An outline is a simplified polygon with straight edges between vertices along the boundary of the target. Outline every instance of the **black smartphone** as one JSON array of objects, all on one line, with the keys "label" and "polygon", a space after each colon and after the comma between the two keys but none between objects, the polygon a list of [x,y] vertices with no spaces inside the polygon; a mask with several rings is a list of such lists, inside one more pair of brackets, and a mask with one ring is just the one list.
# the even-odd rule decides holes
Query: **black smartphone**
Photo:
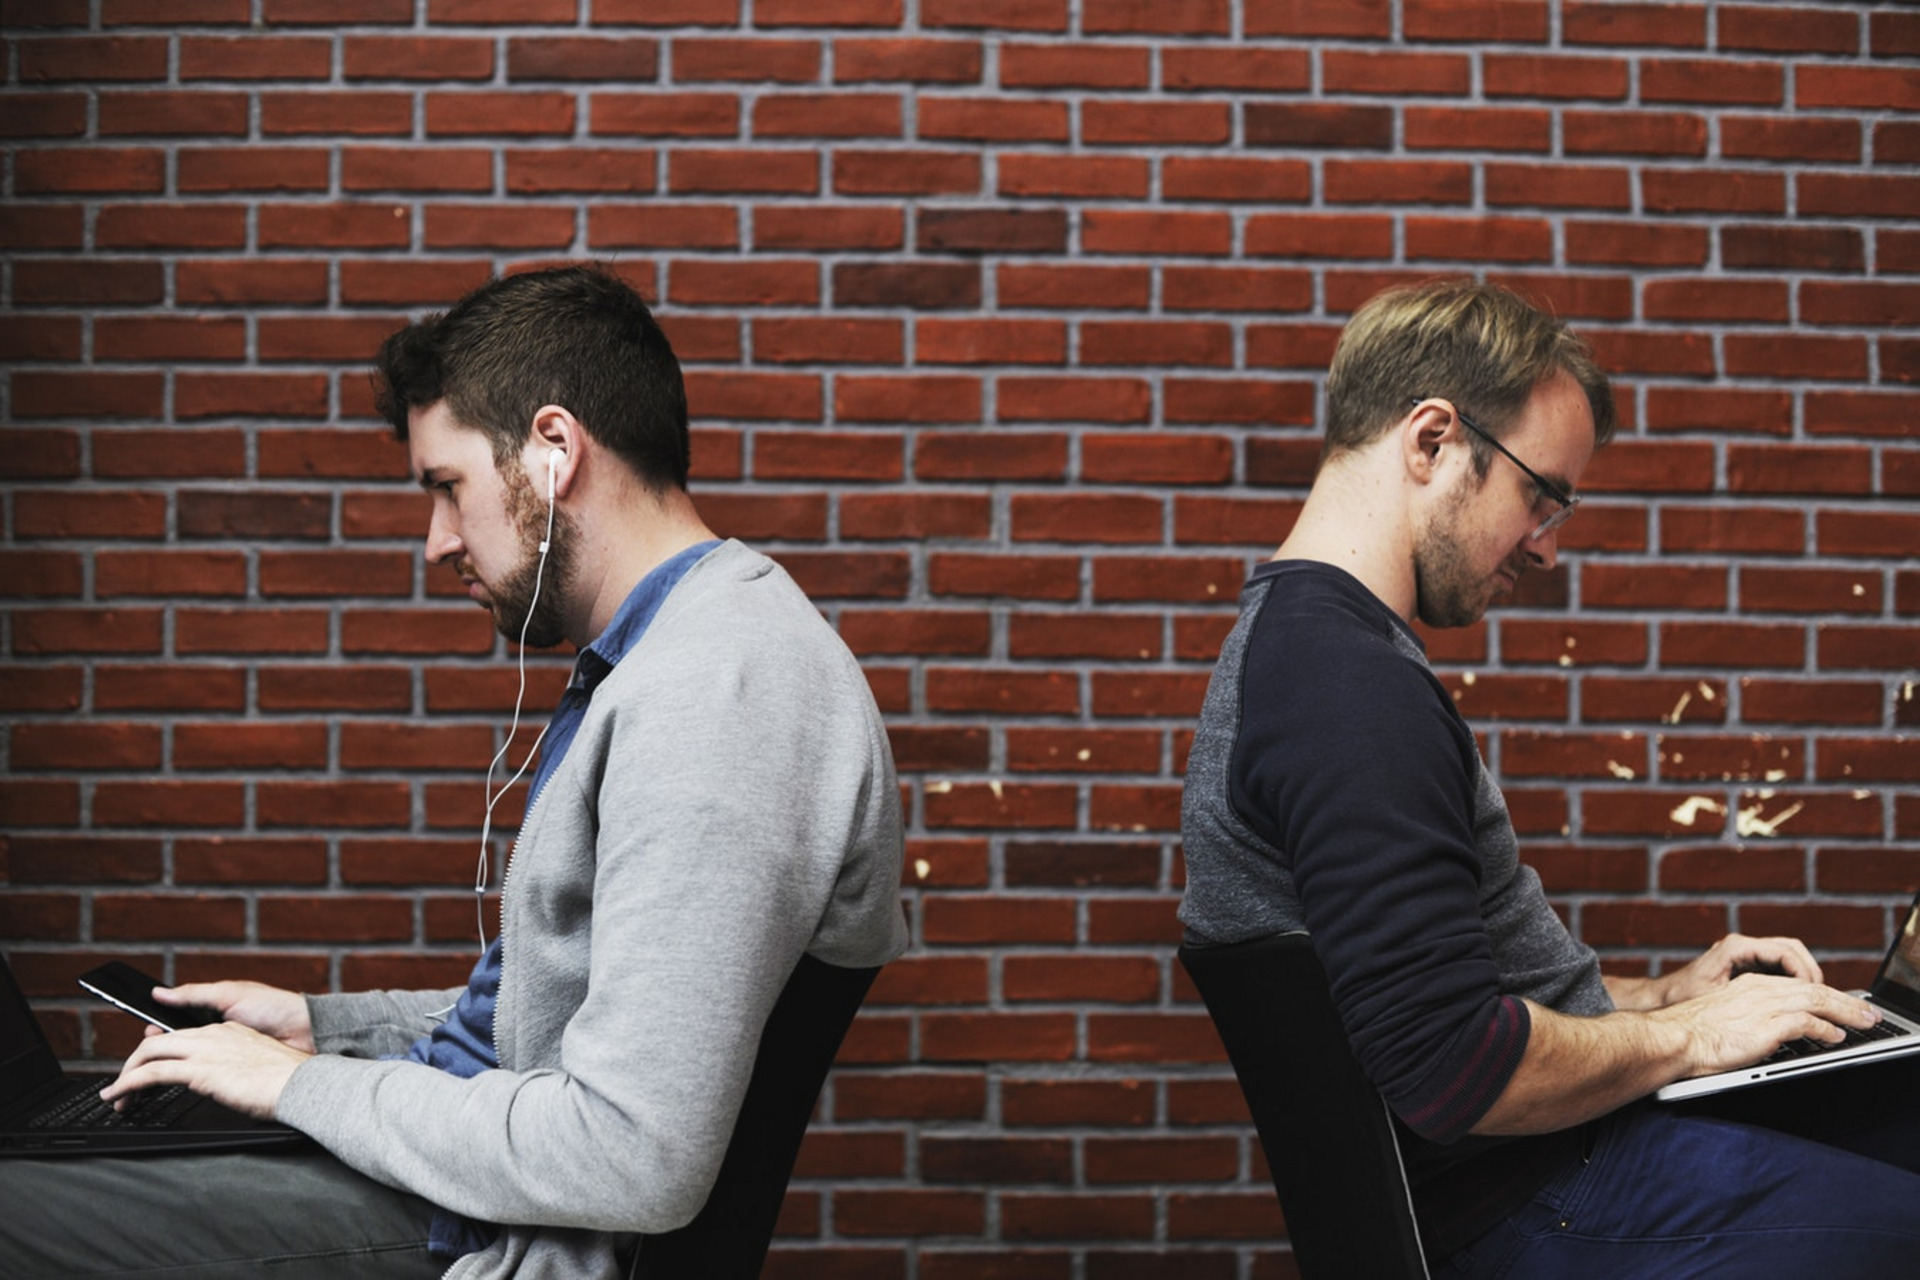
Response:
[{"label": "black smartphone", "polygon": [[151,994],[153,988],[162,984],[152,977],[122,962],[112,961],[88,971],[77,980],[84,989],[123,1010],[168,1031],[212,1024],[223,1020],[218,1011],[204,1006],[165,1006],[154,1000]]}]

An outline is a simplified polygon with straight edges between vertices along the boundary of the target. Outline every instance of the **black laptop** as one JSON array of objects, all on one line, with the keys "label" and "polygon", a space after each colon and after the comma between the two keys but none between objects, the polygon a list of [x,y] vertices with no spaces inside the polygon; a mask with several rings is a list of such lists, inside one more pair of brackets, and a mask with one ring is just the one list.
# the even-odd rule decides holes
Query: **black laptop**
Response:
[{"label": "black laptop", "polygon": [[0,1157],[39,1157],[285,1149],[305,1145],[309,1140],[297,1130],[269,1121],[257,1121],[180,1087],[148,1090],[123,1112],[98,1100],[104,1080],[68,1078],[5,960],[0,955]]}]

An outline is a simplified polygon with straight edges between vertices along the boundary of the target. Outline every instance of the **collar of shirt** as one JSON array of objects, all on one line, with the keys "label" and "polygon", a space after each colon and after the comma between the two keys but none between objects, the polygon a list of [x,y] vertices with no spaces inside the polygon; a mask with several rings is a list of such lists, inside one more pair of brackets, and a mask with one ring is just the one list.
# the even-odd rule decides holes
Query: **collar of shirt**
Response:
[{"label": "collar of shirt", "polygon": [[631,591],[601,634],[583,648],[576,659],[574,673],[569,689],[577,688],[588,695],[639,641],[674,587],[693,565],[721,543],[717,539],[702,542],[683,550],[650,570]]}]

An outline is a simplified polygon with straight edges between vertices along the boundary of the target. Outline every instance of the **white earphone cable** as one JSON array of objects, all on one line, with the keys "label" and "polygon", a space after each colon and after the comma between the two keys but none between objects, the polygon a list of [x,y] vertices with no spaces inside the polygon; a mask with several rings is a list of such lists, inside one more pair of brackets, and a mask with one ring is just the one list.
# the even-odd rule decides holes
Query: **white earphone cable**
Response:
[{"label": "white earphone cable", "polygon": [[519,767],[497,792],[492,789],[493,772],[508,752],[517,733],[526,686],[525,643],[532,616],[538,601],[545,563],[552,540],[555,510],[553,501],[554,459],[549,457],[549,505],[545,537],[539,545],[534,586],[518,641],[518,687],[514,709],[507,738],[488,766],[485,781],[486,801],[474,887],[477,920],[481,952],[485,952],[488,945],[484,916],[485,896],[489,879],[489,847],[493,810],[500,800],[522,776],[535,759],[548,726],[543,726]]}]

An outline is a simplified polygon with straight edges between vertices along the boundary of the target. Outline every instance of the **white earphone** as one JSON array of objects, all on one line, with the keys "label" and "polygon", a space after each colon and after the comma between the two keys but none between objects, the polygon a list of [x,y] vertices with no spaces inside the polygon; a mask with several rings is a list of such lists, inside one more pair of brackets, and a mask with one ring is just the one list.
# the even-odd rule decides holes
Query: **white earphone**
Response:
[{"label": "white earphone", "polygon": [[526,686],[525,665],[525,643],[534,608],[538,603],[545,565],[552,543],[556,504],[557,470],[567,457],[565,449],[554,447],[547,454],[547,497],[549,505],[545,536],[538,544],[538,561],[526,617],[521,628],[517,662],[519,681],[512,718],[506,740],[489,764],[485,780],[486,800],[474,887],[481,951],[487,950],[484,904],[489,880],[489,847],[493,809],[533,762],[547,729],[543,727],[517,770],[496,793],[490,784],[495,770],[506,755],[518,730]]}]

